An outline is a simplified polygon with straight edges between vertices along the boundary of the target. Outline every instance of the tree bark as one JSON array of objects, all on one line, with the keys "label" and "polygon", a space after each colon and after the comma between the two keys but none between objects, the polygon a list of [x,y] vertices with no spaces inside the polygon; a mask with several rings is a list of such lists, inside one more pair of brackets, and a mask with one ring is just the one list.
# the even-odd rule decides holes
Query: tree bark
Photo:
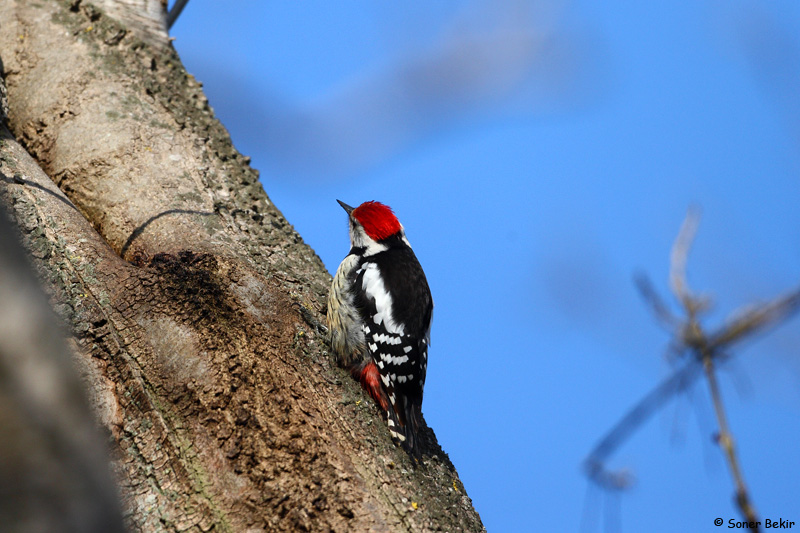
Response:
[{"label": "tree bark", "polygon": [[4,207],[0,201],[0,344],[0,523],[4,532],[92,531],[113,533],[123,531],[119,506],[107,465],[107,456],[88,403],[82,393],[82,386],[70,365],[70,358],[62,332],[40,289]]},{"label": "tree bark", "polygon": [[331,363],[324,337],[314,326],[322,317],[330,277],[321,262],[268,199],[247,159],[237,152],[203,96],[200,84],[186,73],[172,47],[133,19],[114,20],[94,5],[78,0],[1,0],[0,5],[0,53],[9,96],[9,130],[0,135],[0,199],[16,221],[53,306],[70,329],[72,353],[94,411],[111,444],[112,467],[119,489],[127,528],[139,531],[479,531],[484,529],[452,465],[426,425],[423,431],[424,458],[417,465],[392,444],[379,412],[348,375]]}]

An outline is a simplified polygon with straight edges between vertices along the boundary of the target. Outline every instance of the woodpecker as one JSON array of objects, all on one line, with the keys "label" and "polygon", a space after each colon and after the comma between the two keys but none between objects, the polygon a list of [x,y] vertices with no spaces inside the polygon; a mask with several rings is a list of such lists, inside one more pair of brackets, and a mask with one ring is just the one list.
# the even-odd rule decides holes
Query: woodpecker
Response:
[{"label": "woodpecker", "polygon": [[351,249],[338,268],[329,293],[327,319],[331,346],[339,364],[346,368],[383,410],[392,439],[410,453],[419,455],[417,435],[420,421],[433,307],[433,302],[425,274],[405,235],[404,229],[390,208],[378,202],[368,201],[355,208],[337,200],[348,214]]}]

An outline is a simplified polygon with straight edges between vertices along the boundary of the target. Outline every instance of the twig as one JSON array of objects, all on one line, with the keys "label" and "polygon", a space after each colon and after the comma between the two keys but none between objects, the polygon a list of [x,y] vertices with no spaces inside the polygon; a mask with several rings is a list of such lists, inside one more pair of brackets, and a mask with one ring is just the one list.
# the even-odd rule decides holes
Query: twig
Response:
[{"label": "twig", "polygon": [[167,29],[171,29],[189,0],[176,0],[172,8],[169,10],[166,23],[167,25]]},{"label": "twig", "polygon": [[[670,279],[673,292],[682,305],[686,314],[686,322],[682,330],[682,343],[693,351],[696,358],[701,360],[709,386],[719,428],[719,442],[723,449],[736,486],[736,500],[740,509],[749,522],[757,523],[755,510],[748,493],[735,451],[732,434],[729,428],[721,396],[714,371],[714,357],[718,353],[705,334],[698,318],[699,313],[707,307],[707,303],[694,295],[689,288],[686,279],[686,267],[689,252],[699,224],[699,209],[690,207],[672,249],[671,258]],[[753,319],[746,323],[753,324],[750,328],[740,327],[741,333],[730,339],[741,338],[746,330],[752,331],[757,323],[764,324],[764,318],[759,321],[754,317],[767,317],[768,312],[761,315],[753,314]],[[726,338],[730,335],[720,335],[718,339]],[[730,331],[730,325],[726,329]]]},{"label": "twig", "polygon": [[651,415],[662,407],[672,396],[685,389],[701,375],[706,375],[719,429],[719,441],[736,486],[736,503],[748,522],[758,523],[757,514],[748,492],[725,411],[715,371],[715,365],[727,357],[729,347],[747,337],[783,322],[800,309],[800,287],[769,302],[743,313],[739,312],[722,327],[711,334],[706,334],[698,317],[710,306],[710,299],[694,294],[689,287],[686,276],[688,257],[699,223],[699,209],[690,208],[673,245],[670,258],[670,288],[682,308],[683,318],[675,315],[658,295],[646,277],[637,275],[636,283],[644,299],[660,322],[674,329],[676,352],[689,352],[692,356],[685,364],[651,391],[620,419],[592,450],[584,464],[586,474],[591,480],[608,489],[622,489],[629,485],[629,476],[610,471],[604,466],[607,460]]},{"label": "twig", "polygon": [[691,319],[697,310],[694,306],[694,300],[689,289],[686,279],[686,266],[688,259],[688,255],[699,225],[700,213],[698,208],[692,207],[688,211],[671,251],[670,267],[670,282],[672,291],[688,312]]},{"label": "twig", "polygon": [[666,326],[673,329],[681,324],[681,320],[673,314],[655,290],[648,277],[642,274],[634,276],[634,282],[644,300],[650,307],[657,319]]},{"label": "twig", "polygon": [[709,339],[710,346],[716,350],[724,348],[748,335],[754,334],[760,331],[777,325],[788,318],[800,309],[800,286],[792,291],[766,304],[752,310],[731,321],[719,331],[711,335]]},{"label": "twig", "polygon": [[604,464],[610,455],[645,421],[658,410],[677,392],[686,389],[700,374],[700,366],[694,359],[663,381],[643,398],[623,417],[612,428],[593,449],[583,464],[587,474],[594,482],[606,488],[613,489],[621,489],[629,485],[629,476],[615,473],[605,468]]},{"label": "twig", "polygon": [[736,485],[736,502],[747,521],[755,525],[751,530],[759,532],[757,515],[748,492],[735,450],[734,440],[729,428],[726,415],[714,369],[714,355],[711,351],[707,350],[702,354],[703,366],[709,386],[713,404],[719,427],[718,441],[724,452]]}]

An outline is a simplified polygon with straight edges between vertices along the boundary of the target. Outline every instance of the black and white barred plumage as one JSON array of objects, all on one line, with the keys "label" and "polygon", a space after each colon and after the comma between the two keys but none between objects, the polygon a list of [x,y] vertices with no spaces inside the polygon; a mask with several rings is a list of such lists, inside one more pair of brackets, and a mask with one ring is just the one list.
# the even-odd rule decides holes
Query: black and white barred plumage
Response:
[{"label": "black and white barred plumage", "polygon": [[376,202],[367,202],[354,209],[342,203],[350,218],[351,251],[338,268],[331,289],[328,305],[328,320],[332,347],[340,363],[345,366],[384,410],[392,437],[410,452],[419,453],[417,438],[426,372],[433,304],[426,277],[405,236],[402,226],[389,208]]}]

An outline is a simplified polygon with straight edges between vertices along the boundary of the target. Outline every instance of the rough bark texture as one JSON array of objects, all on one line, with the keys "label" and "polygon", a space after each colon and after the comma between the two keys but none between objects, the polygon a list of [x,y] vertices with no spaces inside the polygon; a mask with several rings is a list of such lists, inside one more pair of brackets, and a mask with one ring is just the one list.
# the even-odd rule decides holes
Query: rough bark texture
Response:
[{"label": "rough bark texture", "polygon": [[321,318],[330,277],[319,260],[268,199],[246,159],[236,152],[194,79],[186,74],[172,48],[147,45],[140,35],[86,2],[2,0],[0,4],[0,53],[8,86],[10,131],[0,137],[0,199],[16,219],[55,308],[72,330],[75,358],[98,417],[111,437],[113,461],[129,528],[144,531],[397,531],[481,531],[482,525],[452,465],[429,429],[423,431],[425,458],[417,465],[393,445],[376,409],[347,374],[331,364],[323,337],[309,324]]},{"label": "rough bark texture", "polygon": [[70,364],[70,358],[62,331],[41,290],[4,207],[0,201],[0,344],[0,529],[5,532],[35,533],[65,531],[92,531],[112,533],[123,531],[121,513],[107,463],[107,456],[92,414],[82,392],[82,386]]}]

